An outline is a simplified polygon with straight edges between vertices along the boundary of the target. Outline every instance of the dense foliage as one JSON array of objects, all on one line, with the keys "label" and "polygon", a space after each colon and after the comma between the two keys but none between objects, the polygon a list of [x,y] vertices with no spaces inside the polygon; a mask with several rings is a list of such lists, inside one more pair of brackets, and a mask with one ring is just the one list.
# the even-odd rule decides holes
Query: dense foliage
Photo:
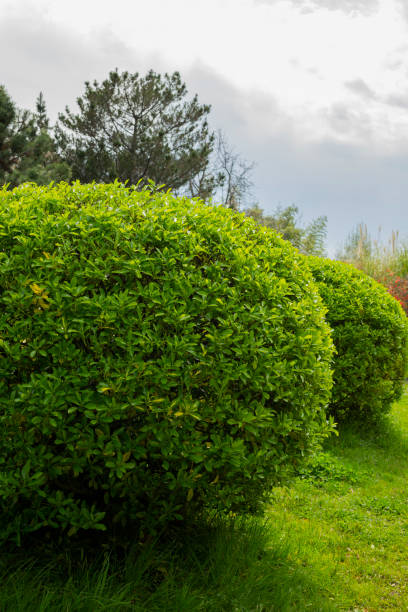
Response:
[{"label": "dense foliage", "polygon": [[322,304],[304,259],[285,241],[241,214],[146,189],[141,191],[119,185],[61,185],[45,188],[27,184],[0,194],[0,534],[3,539],[48,526],[74,532],[79,529],[105,529],[115,522],[140,521],[147,530],[204,507],[225,511],[255,511],[270,487],[306,456],[331,429],[323,411],[330,395],[332,346]]},{"label": "dense foliage", "polygon": [[373,420],[388,411],[393,401],[401,396],[407,365],[408,321],[399,303],[381,285],[361,271],[346,263],[309,256],[308,260],[319,289],[320,294],[328,310],[326,318],[331,327],[336,351],[334,366],[334,382],[331,406],[331,413],[338,419]]}]

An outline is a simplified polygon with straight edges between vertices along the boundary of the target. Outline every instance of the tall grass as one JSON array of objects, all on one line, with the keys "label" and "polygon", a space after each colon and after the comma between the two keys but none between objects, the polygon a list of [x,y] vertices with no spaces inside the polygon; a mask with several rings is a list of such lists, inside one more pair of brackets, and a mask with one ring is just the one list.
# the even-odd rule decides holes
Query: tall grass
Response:
[{"label": "tall grass", "polygon": [[157,612],[286,611],[307,609],[324,612],[334,609],[319,584],[302,566],[297,566],[292,559],[293,553],[285,540],[273,525],[254,519],[233,518],[223,521],[206,521],[147,544],[132,542],[125,555],[107,551],[95,555],[90,551],[79,557],[72,551],[41,550],[41,546],[23,553],[9,553],[0,559],[0,608],[2,612],[65,611],[112,611],[127,610]]},{"label": "tall grass", "polygon": [[390,270],[401,276],[408,276],[408,245],[404,242],[402,242],[398,231],[392,231],[390,238],[385,242],[381,234],[381,228],[379,229],[377,238],[374,240],[368,232],[366,224],[360,224],[348,237],[342,249],[338,254],[338,259],[351,263],[374,278],[381,278]]},{"label": "tall grass", "polygon": [[406,313],[408,313],[408,243],[400,240],[399,231],[392,231],[391,237],[385,242],[382,237],[380,228],[376,239],[371,238],[366,225],[360,224],[348,237],[342,250],[338,253],[337,258],[350,263],[384,285],[387,289],[402,305]]}]

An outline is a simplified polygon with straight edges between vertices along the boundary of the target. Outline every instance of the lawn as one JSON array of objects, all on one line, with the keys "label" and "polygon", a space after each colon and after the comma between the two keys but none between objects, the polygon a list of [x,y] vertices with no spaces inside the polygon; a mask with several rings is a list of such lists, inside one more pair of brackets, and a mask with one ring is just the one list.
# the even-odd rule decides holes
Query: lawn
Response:
[{"label": "lawn", "polygon": [[364,433],[343,427],[338,438],[331,440],[324,453],[310,472],[290,487],[275,490],[268,514],[276,530],[280,531],[284,540],[290,543],[290,557],[295,567],[301,566],[309,568],[310,575],[333,604],[334,609],[347,610],[408,610],[408,395],[404,394],[403,400],[394,406],[388,422],[378,430]]},{"label": "lawn", "polygon": [[176,530],[157,542],[136,542],[129,533],[129,546],[124,554],[115,554],[106,549],[93,555],[94,541],[78,544],[69,552],[47,541],[34,543],[19,552],[7,551],[0,558],[0,610],[4,612],[121,610],[185,612],[202,611],[317,611],[342,610],[353,611],[408,610],[408,393],[400,401],[395,405],[387,422],[375,430],[358,431],[342,427],[339,436],[331,439],[319,458],[290,485],[274,490],[264,521],[239,518]]}]

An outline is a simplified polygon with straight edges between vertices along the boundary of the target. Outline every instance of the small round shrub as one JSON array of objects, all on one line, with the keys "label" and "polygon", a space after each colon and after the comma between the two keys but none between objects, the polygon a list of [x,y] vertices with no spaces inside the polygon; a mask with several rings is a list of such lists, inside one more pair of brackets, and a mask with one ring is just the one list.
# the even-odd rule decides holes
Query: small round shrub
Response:
[{"label": "small round shrub", "polygon": [[330,408],[330,413],[338,420],[374,421],[388,412],[392,403],[401,396],[407,364],[408,320],[398,301],[391,296],[384,287],[361,271],[346,263],[315,257],[307,257],[314,277],[318,284],[320,294],[328,310],[326,318],[331,328],[336,351],[333,377],[334,383]]},{"label": "small round shrub", "polygon": [[287,242],[239,213],[147,189],[140,191],[120,185],[61,185],[46,187],[25,184],[12,191],[0,190],[0,535],[5,541],[45,527],[72,534],[81,529],[113,529],[116,523],[151,531],[199,510],[256,512],[270,487],[307,456],[331,429],[324,411],[330,395],[332,344],[321,301],[305,261]]}]

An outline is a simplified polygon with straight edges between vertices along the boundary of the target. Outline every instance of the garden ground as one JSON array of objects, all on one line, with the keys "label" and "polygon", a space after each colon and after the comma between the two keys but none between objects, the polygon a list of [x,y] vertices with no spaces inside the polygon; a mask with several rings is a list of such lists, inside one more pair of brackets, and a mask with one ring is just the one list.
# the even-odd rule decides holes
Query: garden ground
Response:
[{"label": "garden ground", "polygon": [[179,612],[212,612],[325,611],[334,610],[355,611],[408,610],[408,396],[407,392],[382,425],[371,431],[342,427],[339,436],[331,438],[320,457],[290,485],[274,490],[265,521],[236,518],[227,522],[191,527],[155,542],[134,542],[122,556],[104,550],[97,556],[90,554],[91,543],[68,551],[41,541],[22,551],[4,553],[0,558],[0,610],[4,612],[125,610]]}]

